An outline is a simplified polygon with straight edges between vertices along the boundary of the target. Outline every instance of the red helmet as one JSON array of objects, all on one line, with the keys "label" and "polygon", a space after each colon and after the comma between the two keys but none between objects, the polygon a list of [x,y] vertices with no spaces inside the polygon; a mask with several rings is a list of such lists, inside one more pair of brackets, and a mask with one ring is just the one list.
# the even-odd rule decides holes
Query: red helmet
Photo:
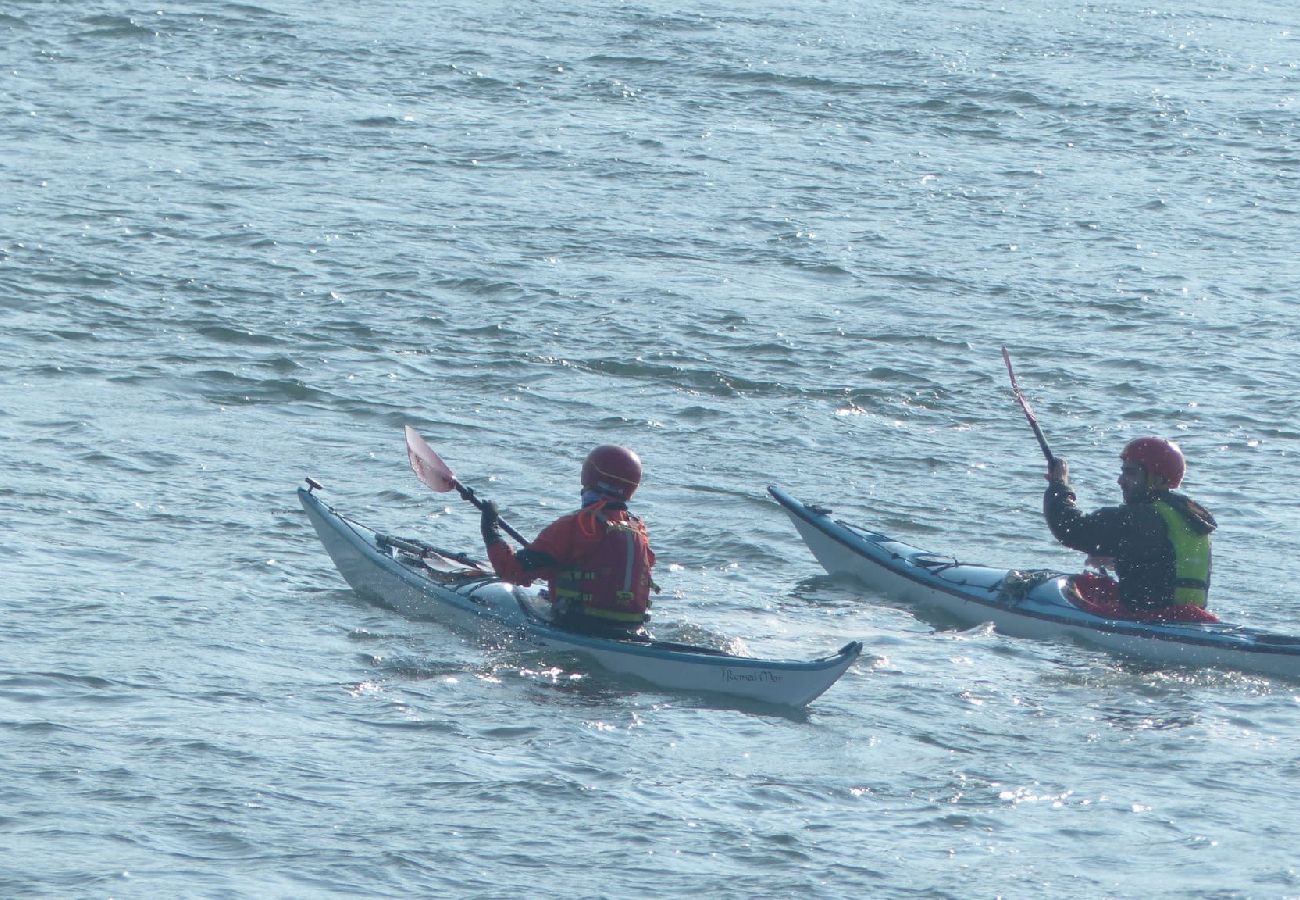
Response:
[{"label": "red helmet", "polygon": [[639,485],[642,475],[642,467],[639,457],[632,450],[616,445],[601,445],[590,451],[583,464],[581,480],[583,489],[593,490],[624,501],[630,499]]},{"label": "red helmet", "polygon": [[1182,451],[1176,444],[1166,439],[1157,437],[1142,437],[1129,442],[1120,454],[1121,460],[1136,463],[1142,466],[1149,475],[1163,477],[1171,488],[1176,488],[1180,485],[1185,473],[1186,465]]}]

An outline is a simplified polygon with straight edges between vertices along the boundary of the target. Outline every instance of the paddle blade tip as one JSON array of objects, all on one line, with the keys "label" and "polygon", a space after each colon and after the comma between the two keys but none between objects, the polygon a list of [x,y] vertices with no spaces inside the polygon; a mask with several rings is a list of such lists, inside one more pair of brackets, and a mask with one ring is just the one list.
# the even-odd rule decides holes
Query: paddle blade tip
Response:
[{"label": "paddle blade tip", "polygon": [[415,429],[407,424],[405,431],[408,459],[412,470],[422,482],[436,492],[447,492],[456,488],[457,482],[452,472]]}]

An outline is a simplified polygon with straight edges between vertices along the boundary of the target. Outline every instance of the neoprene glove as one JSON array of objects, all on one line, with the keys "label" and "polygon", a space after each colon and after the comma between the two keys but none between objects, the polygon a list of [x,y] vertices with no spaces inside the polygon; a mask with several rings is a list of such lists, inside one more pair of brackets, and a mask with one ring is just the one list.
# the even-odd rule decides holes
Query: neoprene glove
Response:
[{"label": "neoprene glove", "polygon": [[486,547],[503,541],[499,526],[500,520],[497,506],[493,501],[486,501],[483,506],[481,512],[481,532]]}]

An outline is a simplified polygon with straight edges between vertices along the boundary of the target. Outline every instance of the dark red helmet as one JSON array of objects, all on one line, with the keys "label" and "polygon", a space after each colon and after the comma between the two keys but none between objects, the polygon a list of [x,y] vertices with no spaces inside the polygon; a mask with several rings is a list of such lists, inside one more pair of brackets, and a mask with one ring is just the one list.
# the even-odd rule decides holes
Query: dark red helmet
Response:
[{"label": "dark red helmet", "polygon": [[626,448],[615,445],[601,445],[590,451],[583,465],[581,482],[584,489],[597,491],[608,496],[624,500],[630,499],[639,485],[642,475],[642,465],[637,454]]},{"label": "dark red helmet", "polygon": [[1164,478],[1172,489],[1180,485],[1185,473],[1186,467],[1184,456],[1180,448],[1174,443],[1166,439],[1157,437],[1142,437],[1129,442],[1120,454],[1121,460],[1136,463],[1142,466],[1148,474]]}]

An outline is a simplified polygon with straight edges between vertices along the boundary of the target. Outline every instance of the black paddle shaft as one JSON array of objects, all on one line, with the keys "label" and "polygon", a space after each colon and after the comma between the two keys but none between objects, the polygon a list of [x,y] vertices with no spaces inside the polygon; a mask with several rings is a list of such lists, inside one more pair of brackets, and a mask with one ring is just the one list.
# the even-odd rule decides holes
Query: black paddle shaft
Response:
[{"label": "black paddle shaft", "polygon": [[1055,463],[1055,458],[1050,449],[1033,411],[1018,384],[1012,365],[1008,350],[1003,346],[1002,353],[1010,379],[1014,394],[1031,427],[1046,460],[1050,467]]},{"label": "black paddle shaft", "polygon": [[[462,498],[468,501],[481,511],[486,508],[487,502],[478,498],[473,489],[463,484],[458,479],[453,482],[456,489]],[[498,523],[504,531],[526,548],[530,543],[512,527],[498,516]]]}]

